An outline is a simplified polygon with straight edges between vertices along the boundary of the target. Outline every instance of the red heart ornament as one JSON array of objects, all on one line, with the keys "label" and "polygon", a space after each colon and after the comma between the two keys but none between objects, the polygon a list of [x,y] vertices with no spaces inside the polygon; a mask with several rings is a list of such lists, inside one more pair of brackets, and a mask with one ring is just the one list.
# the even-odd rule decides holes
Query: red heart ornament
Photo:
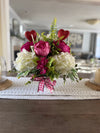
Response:
[{"label": "red heart ornament", "polygon": [[58,38],[63,37],[61,40],[63,40],[67,38],[69,36],[70,32],[69,31],[65,31],[62,29],[61,28],[58,32]]},{"label": "red heart ornament", "polygon": [[33,31],[27,31],[25,32],[25,36],[28,40],[32,42],[33,41],[32,37],[32,35],[34,39],[36,42],[36,38],[37,34],[35,30],[31,30]]}]

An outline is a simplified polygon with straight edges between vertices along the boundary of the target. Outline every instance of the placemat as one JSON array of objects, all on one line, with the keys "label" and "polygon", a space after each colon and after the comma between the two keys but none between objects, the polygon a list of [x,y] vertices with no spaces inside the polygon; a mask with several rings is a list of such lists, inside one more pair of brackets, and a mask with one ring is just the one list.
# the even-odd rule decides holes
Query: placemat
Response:
[{"label": "placemat", "polygon": [[98,85],[89,81],[86,81],[85,85],[86,83],[86,87],[87,86],[92,89],[98,91],[100,91],[100,85]]},{"label": "placemat", "polygon": [[10,87],[11,85],[12,87],[12,81],[11,81],[7,79],[5,81],[1,82],[0,83],[0,91],[3,90],[4,90]]},{"label": "placemat", "polygon": [[56,99],[100,99],[100,92],[96,91],[91,89],[85,85],[85,82],[89,80],[88,79],[84,79],[78,82],[73,82],[69,79],[68,78],[65,84],[63,83],[63,79],[61,78],[57,79],[57,84],[56,82],[55,90],[51,94],[47,88],[44,88],[44,92],[37,92],[38,88],[38,83],[39,82],[35,81],[31,84],[27,85],[24,84],[30,79],[28,78],[22,78],[18,79],[15,77],[6,77],[13,82],[12,86],[5,90],[1,91],[0,92],[0,98],[21,99],[51,99],[51,100]]}]

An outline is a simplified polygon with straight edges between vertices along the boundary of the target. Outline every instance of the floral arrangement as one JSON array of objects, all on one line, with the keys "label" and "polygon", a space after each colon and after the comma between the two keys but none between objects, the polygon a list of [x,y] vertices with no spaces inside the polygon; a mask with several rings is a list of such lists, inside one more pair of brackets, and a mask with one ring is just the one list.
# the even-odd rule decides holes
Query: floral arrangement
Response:
[{"label": "floral arrangement", "polygon": [[72,55],[71,52],[70,47],[68,44],[67,39],[70,33],[69,31],[64,31],[66,30],[61,29],[58,31],[57,32],[56,23],[56,19],[54,19],[51,26],[50,33],[46,35],[43,33],[42,32],[40,36],[35,30],[25,32],[25,36],[29,41],[22,45],[21,50],[21,52],[19,52],[16,59],[14,63],[15,69],[17,70],[18,74],[18,78],[25,76],[25,77],[29,75],[32,78],[26,84],[30,83],[35,80],[38,81],[40,81],[39,86],[40,90],[42,89],[43,91],[43,86],[45,85],[51,90],[52,90],[54,85],[55,85],[55,80],[53,79],[61,77],[64,79],[65,82],[66,78],[71,78],[69,79],[78,81],[77,69],[76,68],[75,63],[75,59]]}]

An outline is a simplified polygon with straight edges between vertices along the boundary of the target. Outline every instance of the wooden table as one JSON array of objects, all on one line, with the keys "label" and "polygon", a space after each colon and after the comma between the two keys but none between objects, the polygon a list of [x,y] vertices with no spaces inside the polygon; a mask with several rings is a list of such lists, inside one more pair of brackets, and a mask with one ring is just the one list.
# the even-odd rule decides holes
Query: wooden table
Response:
[{"label": "wooden table", "polygon": [[100,100],[81,100],[83,101],[77,100],[55,100],[51,101],[47,100],[14,100],[0,99],[0,133],[100,133]]},{"label": "wooden table", "polygon": [[0,99],[0,133],[100,133],[100,100],[14,100]]}]

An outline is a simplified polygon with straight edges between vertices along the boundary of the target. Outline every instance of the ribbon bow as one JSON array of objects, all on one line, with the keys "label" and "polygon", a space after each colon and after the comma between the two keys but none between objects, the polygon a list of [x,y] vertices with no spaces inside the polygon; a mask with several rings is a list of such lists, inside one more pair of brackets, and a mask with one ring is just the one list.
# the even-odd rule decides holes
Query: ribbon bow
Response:
[{"label": "ribbon bow", "polygon": [[54,85],[56,84],[56,80],[53,80],[53,83],[50,79],[50,78],[41,77],[37,77],[33,80],[36,81],[40,81],[39,84],[38,89],[38,93],[40,91],[44,91],[44,85],[49,89],[51,93],[52,93],[52,92],[54,89]]}]

